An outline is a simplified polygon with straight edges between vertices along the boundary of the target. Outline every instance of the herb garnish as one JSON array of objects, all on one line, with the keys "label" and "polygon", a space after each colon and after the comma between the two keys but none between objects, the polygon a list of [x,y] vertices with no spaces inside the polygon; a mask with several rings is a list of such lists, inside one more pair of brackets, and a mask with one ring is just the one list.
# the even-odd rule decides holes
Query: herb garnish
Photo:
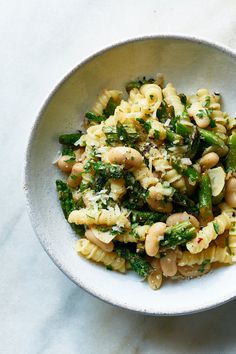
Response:
[{"label": "herb garnish", "polygon": [[205,270],[205,266],[210,263],[210,259],[205,259],[202,263],[199,269],[197,270],[201,273],[203,273]]},{"label": "herb garnish", "polygon": [[122,125],[119,121],[115,127],[112,126],[104,127],[103,130],[106,136],[106,143],[111,146],[113,146],[117,144],[118,143],[122,143],[122,145],[127,146],[134,147],[139,138],[139,135],[133,125],[124,124]]}]

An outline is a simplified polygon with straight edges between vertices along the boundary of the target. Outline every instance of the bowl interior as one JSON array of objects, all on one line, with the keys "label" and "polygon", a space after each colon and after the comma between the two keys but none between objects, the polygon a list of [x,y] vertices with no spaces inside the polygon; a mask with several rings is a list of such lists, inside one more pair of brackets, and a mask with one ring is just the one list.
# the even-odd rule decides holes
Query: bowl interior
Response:
[{"label": "bowl interior", "polygon": [[150,38],[137,41],[132,41],[109,49],[91,58],[74,70],[56,89],[44,106],[34,127],[28,149],[26,171],[26,186],[31,218],[37,234],[45,249],[59,267],[75,282],[93,294],[111,303],[130,309],[153,314],[177,314],[197,311],[214,306],[228,300],[236,295],[236,284],[234,280],[236,275],[236,266],[224,267],[200,278],[189,281],[182,281],[168,282],[157,292],[151,291],[145,282],[141,282],[134,274],[123,275],[108,271],[104,268],[83,259],[76,254],[74,247],[76,239],[70,227],[65,220],[58,201],[55,189],[55,179],[62,177],[57,168],[52,164],[59,149],[57,138],[61,133],[74,131],[79,128],[85,112],[90,109],[98,94],[103,88],[124,90],[125,83],[139,76],[154,76],[158,71],[164,74],[166,83],[170,81],[174,84],[179,92],[189,93],[205,87],[213,91],[218,91],[222,94],[224,101],[224,109],[231,114],[234,114],[236,79],[236,58],[229,52],[199,41],[170,37]]}]

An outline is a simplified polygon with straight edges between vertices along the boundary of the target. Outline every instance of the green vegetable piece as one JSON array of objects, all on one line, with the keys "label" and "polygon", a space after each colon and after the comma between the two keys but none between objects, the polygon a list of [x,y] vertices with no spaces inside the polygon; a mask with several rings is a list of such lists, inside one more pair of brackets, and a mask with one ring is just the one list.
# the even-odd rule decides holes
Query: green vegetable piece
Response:
[{"label": "green vegetable piece", "polygon": [[157,222],[165,222],[167,218],[168,215],[157,212],[149,212],[132,210],[131,215],[131,224],[136,223],[144,225],[145,224],[150,225]]},{"label": "green vegetable piece", "polygon": [[186,106],[187,102],[187,98],[185,94],[181,93],[178,95],[180,99],[182,104]]},{"label": "green vegetable piece", "polygon": [[[72,210],[78,209],[84,205],[79,205],[74,202],[71,191],[67,184],[60,180],[56,180],[56,187],[63,212],[66,219],[67,220]],[[82,225],[70,224],[72,228],[79,236],[83,236],[85,232],[84,226]]]},{"label": "green vegetable piece", "polygon": [[203,220],[205,221],[209,221],[213,218],[212,207],[212,193],[210,179],[207,173],[208,172],[204,172],[200,181],[199,188],[199,208],[200,214]]},{"label": "green vegetable piece", "polygon": [[116,126],[117,127],[104,127],[103,130],[106,136],[106,143],[111,146],[122,143],[122,145],[133,147],[135,147],[135,144],[138,140],[140,136],[136,130],[133,125],[124,124],[123,126],[119,121]]},{"label": "green vegetable piece", "polygon": [[94,185],[93,187],[96,193],[103,189],[105,185],[109,179],[119,179],[123,177],[123,171],[121,167],[121,166],[113,164],[108,163],[104,163],[101,161],[95,161],[92,159],[88,161],[87,162],[84,167],[85,172],[95,172],[94,181]]},{"label": "green vegetable piece", "polygon": [[194,167],[182,165],[179,161],[174,161],[173,160],[172,165],[177,172],[182,175],[188,177],[189,180],[193,183],[195,183],[199,181],[200,179],[200,175],[199,173]]},{"label": "green vegetable piece", "polygon": [[143,208],[147,203],[146,204],[146,199],[148,195],[148,191],[142,187],[140,183],[136,181],[132,173],[131,172],[127,172],[124,177],[127,190],[126,194],[123,198],[123,206],[130,210],[139,210]]},{"label": "green vegetable piece", "polygon": [[229,151],[226,160],[226,171],[229,172],[235,172],[236,170],[236,135],[234,132],[229,138],[229,143],[228,141],[229,147]]},{"label": "green vegetable piece", "polygon": [[210,124],[208,125],[212,128],[215,128],[216,126],[216,124],[215,119],[214,121],[211,117],[210,119]]},{"label": "green vegetable piece", "polygon": [[192,132],[187,139],[188,149],[186,153],[186,157],[188,157],[191,159],[193,159],[197,153],[199,148],[200,142],[200,135],[196,127],[193,127],[193,131]]},{"label": "green vegetable piece", "polygon": [[127,84],[126,85],[126,90],[128,94],[132,89],[137,88],[138,90],[141,86],[141,85],[140,81],[132,81]]},{"label": "green vegetable piece", "polygon": [[160,132],[158,130],[154,130],[154,139],[159,140],[160,136]]},{"label": "green vegetable piece", "polygon": [[130,82],[126,84],[126,89],[127,93],[128,93],[133,89],[135,88],[140,89],[141,86],[148,83],[153,83],[156,81],[152,78],[148,79],[147,80],[144,76],[143,79],[139,80],[138,78],[138,80],[130,81]]},{"label": "green vegetable piece", "polygon": [[111,97],[108,102],[106,107],[103,111],[103,115],[107,118],[108,118],[112,115],[113,115],[116,108],[118,104],[119,103],[116,103],[112,97]]},{"label": "green vegetable piece", "polygon": [[202,128],[198,128],[201,137],[207,144],[212,145],[214,145],[218,146],[222,148],[225,148],[225,144],[222,139],[221,139],[213,132]]},{"label": "green vegetable piece", "polygon": [[201,273],[203,273],[205,270],[205,266],[210,263],[210,259],[205,259],[202,263],[199,269],[197,270]]},{"label": "green vegetable piece", "polygon": [[188,138],[192,133],[192,129],[193,131],[192,127],[186,126],[183,124],[179,122],[176,122],[176,133],[180,135],[185,138]]},{"label": "green vegetable piece", "polygon": [[80,133],[68,134],[64,134],[59,136],[59,143],[63,145],[69,146],[74,145],[75,142],[79,140],[82,135],[82,132],[78,132]]},{"label": "green vegetable piece", "polygon": [[183,194],[178,192],[179,191],[175,191],[172,198],[173,198],[173,202],[180,205],[190,209],[193,208],[195,204],[194,201],[190,199],[190,198]]},{"label": "green vegetable piece", "polygon": [[177,134],[169,129],[167,129],[166,132],[166,140],[169,142],[177,144],[182,144],[183,142],[183,137],[181,135]]},{"label": "green vegetable piece", "polygon": [[144,119],[140,118],[136,118],[136,120],[143,126],[143,130],[144,129],[146,133],[148,133],[152,127],[150,122],[146,122]]},{"label": "green vegetable piece", "polygon": [[213,226],[216,233],[217,234],[219,234],[219,224],[215,222],[213,222]]},{"label": "green vegetable piece", "polygon": [[200,174],[194,167],[188,166],[188,167],[184,169],[183,174],[183,175],[187,176],[189,180],[193,183],[195,183],[199,181],[200,179]]},{"label": "green vegetable piece", "polygon": [[204,101],[203,107],[209,108],[208,107],[210,106],[211,100],[210,96],[206,96],[205,99],[205,103]]},{"label": "green vegetable piece", "polygon": [[69,157],[75,161],[76,157],[74,151],[71,147],[65,146],[64,145],[61,152],[63,157],[64,156],[66,155],[71,156]]},{"label": "green vegetable piece", "polygon": [[106,117],[104,116],[98,116],[92,112],[87,112],[85,115],[85,116],[88,120],[90,122],[100,123],[105,120],[106,120]]},{"label": "green vegetable piece", "polygon": [[124,258],[128,261],[129,261],[131,267],[136,273],[142,277],[147,277],[151,269],[151,267],[149,263],[140,255],[132,251],[120,244],[118,245],[116,245],[115,249],[117,253],[120,257]]},{"label": "green vegetable piece", "polygon": [[162,101],[161,105],[160,106],[157,110],[156,112],[156,116],[162,123],[166,123],[164,122],[168,119],[170,119],[172,122],[175,118],[174,107],[172,106],[168,106],[165,101]]},{"label": "green vegetable piece", "polygon": [[196,230],[193,226],[189,221],[184,221],[172,226],[167,228],[164,235],[164,239],[160,241],[160,245],[164,247],[168,247],[175,248],[176,246],[185,244],[196,236]]}]

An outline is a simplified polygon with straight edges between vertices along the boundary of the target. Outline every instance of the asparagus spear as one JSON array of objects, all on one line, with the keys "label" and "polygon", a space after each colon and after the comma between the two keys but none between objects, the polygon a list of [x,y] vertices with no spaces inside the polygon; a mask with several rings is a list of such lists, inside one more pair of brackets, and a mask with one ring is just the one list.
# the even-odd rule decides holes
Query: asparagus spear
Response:
[{"label": "asparagus spear", "polygon": [[189,221],[184,221],[172,226],[167,228],[164,235],[164,239],[160,241],[160,245],[164,247],[170,247],[174,248],[178,245],[184,244],[195,237],[196,235],[196,230],[193,226]]},{"label": "asparagus spear", "polygon": [[69,134],[64,134],[59,136],[59,143],[63,145],[69,146],[74,145],[75,142],[79,140],[79,139],[82,135],[82,132],[77,132],[79,133]]},{"label": "asparagus spear", "polygon": [[147,277],[151,269],[151,267],[149,263],[140,255],[132,251],[128,248],[123,246],[122,244],[118,244],[117,242],[115,249],[117,253],[120,257],[124,258],[129,262],[132,269],[139,275],[143,277]]},{"label": "asparagus spear", "polygon": [[189,157],[191,159],[196,156],[199,147],[200,141],[200,135],[196,127],[193,127],[193,130],[189,138],[188,147],[188,151],[186,153],[186,157]]},{"label": "asparagus spear", "polygon": [[87,112],[85,115],[85,116],[88,120],[90,122],[100,123],[105,120],[106,120],[106,117],[104,116],[98,116],[92,112]]},{"label": "asparagus spear", "polygon": [[221,139],[213,132],[202,128],[198,128],[201,138],[205,141],[210,145],[214,145],[218,146],[222,148],[225,148],[225,144],[222,139]]},{"label": "asparagus spear", "polygon": [[188,177],[189,181],[193,183],[195,183],[199,181],[200,179],[200,175],[198,171],[193,167],[189,166],[185,166],[183,165],[178,161],[174,162],[172,162],[172,165],[177,172],[187,177]]},{"label": "asparagus spear", "polygon": [[229,138],[229,150],[226,161],[226,171],[229,172],[235,172],[236,170],[236,133],[233,133]]},{"label": "asparagus spear", "polygon": [[108,102],[106,107],[103,111],[103,116],[104,114],[105,118],[107,118],[114,114],[114,112],[118,104],[116,103],[112,97],[111,97]]},{"label": "asparagus spear", "polygon": [[172,143],[175,142],[177,144],[182,144],[183,142],[183,137],[181,135],[177,134],[169,129],[167,129],[166,132],[166,137],[167,141]]},{"label": "asparagus spear", "polygon": [[208,172],[204,172],[201,179],[200,183],[199,196],[199,206],[200,214],[203,220],[206,221],[210,220],[213,218],[212,207],[212,193],[210,179],[207,173]]},{"label": "asparagus spear", "polygon": [[[78,207],[75,203],[72,197],[72,193],[70,189],[67,185],[67,184],[60,180],[56,180],[56,186],[58,194],[58,195],[61,205],[65,217],[67,220],[70,213],[70,212],[76,209],[78,209]],[[82,225],[70,224],[72,228],[79,236],[83,236],[85,231],[84,226]]]},{"label": "asparagus spear", "polygon": [[177,122],[176,125],[176,133],[184,137],[189,137],[192,133],[192,129],[193,131],[192,127],[187,126],[179,122]]},{"label": "asparagus spear", "polygon": [[185,195],[180,193],[177,191],[175,191],[172,198],[173,198],[173,202],[182,206],[186,206],[185,207],[190,209],[194,207],[195,204],[194,201],[189,198]]},{"label": "asparagus spear", "polygon": [[162,222],[166,221],[168,215],[157,212],[150,212],[138,211],[132,210],[131,215],[131,221],[132,223],[145,224],[150,225],[156,222],[158,222],[162,221]]}]

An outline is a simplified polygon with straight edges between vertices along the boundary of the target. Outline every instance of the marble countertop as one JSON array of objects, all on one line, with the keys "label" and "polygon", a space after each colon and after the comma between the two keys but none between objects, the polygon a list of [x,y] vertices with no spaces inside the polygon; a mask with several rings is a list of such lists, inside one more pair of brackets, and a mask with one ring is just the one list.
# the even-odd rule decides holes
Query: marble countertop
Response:
[{"label": "marble countertop", "polygon": [[236,49],[236,2],[232,0],[191,0],[174,1],[156,0],[137,1],[133,0],[120,1],[108,0],[27,0],[23,1],[9,0],[0,4],[1,72],[1,106],[0,129],[1,148],[0,231],[0,354],[54,354],[97,353],[105,354],[128,353],[132,354],[173,353],[189,354],[194,353],[236,353],[235,317],[236,307],[235,301],[210,311],[190,316],[170,318],[157,318],[145,316],[115,308],[94,298],[75,285],[60,272],[45,253],[34,234],[26,211],[24,194],[22,186],[25,149],[31,126],[42,103],[55,85],[67,72],[84,58],[98,50],[117,41],[142,35],[165,33],[182,33],[206,38]]}]

